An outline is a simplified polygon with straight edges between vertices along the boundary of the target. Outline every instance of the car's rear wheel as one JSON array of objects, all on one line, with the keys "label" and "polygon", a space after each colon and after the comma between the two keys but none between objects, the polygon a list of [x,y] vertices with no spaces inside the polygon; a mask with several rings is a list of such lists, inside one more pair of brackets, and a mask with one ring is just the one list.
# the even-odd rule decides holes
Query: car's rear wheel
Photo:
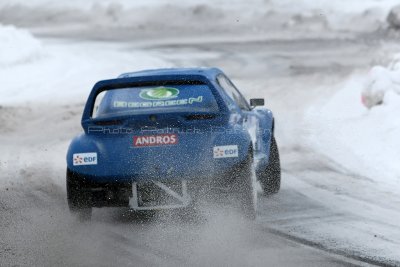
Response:
[{"label": "car's rear wheel", "polygon": [[264,172],[260,174],[260,179],[259,179],[265,194],[269,195],[277,193],[280,189],[281,179],[281,170],[279,152],[277,144],[274,136],[272,136],[270,146],[269,164],[268,165]]},{"label": "car's rear wheel", "polygon": [[255,186],[255,177],[253,174],[252,168],[253,158],[251,153],[249,153],[246,159],[236,170],[235,177],[236,175],[236,186],[238,194],[239,201],[242,211],[246,218],[253,220],[256,218],[257,202],[257,194]]},{"label": "car's rear wheel", "polygon": [[66,184],[68,204],[70,212],[80,220],[82,221],[86,221],[91,219],[92,211],[91,197],[91,193],[88,189],[84,182],[75,176],[71,172],[67,170]]}]

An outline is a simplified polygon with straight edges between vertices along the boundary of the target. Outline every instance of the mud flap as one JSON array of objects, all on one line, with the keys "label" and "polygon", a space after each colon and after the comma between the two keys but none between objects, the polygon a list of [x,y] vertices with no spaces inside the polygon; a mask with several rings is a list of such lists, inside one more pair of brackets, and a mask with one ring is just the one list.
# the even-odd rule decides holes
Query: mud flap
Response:
[{"label": "mud flap", "polygon": [[172,200],[170,203],[165,203],[161,205],[159,204],[154,204],[154,205],[147,203],[147,205],[142,205],[139,203],[144,203],[139,192],[138,185],[137,181],[132,183],[132,196],[129,200],[129,205],[131,209],[138,210],[154,210],[171,209],[188,207],[192,200],[188,193],[187,182],[188,181],[182,180],[181,184],[181,188],[180,192],[177,192],[172,189],[166,184],[162,182],[156,181],[150,181],[154,185]]}]

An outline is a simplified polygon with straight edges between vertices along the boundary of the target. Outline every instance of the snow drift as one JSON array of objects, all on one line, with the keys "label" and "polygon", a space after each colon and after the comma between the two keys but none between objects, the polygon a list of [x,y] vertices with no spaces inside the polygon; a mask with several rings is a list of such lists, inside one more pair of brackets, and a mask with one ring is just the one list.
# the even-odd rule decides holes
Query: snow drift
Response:
[{"label": "snow drift", "polygon": [[13,26],[5,26],[0,24],[0,68],[2,68],[20,63],[27,63],[39,57],[42,51],[42,47],[40,41],[33,37],[30,32],[26,31],[27,30],[18,29]]},{"label": "snow drift", "polygon": [[135,50],[125,45],[112,45],[113,49],[109,49],[110,44],[79,43],[66,46],[50,40],[39,42],[30,32],[11,26],[0,26],[0,68],[1,72],[0,79],[0,106],[12,106],[27,102],[54,104],[65,103],[77,99],[85,100],[95,82],[102,79],[115,78],[121,73],[150,68],[171,66],[150,53]]},{"label": "snow drift", "polygon": [[384,102],[385,94],[391,91],[400,94],[400,55],[395,58],[395,59],[387,68],[380,66],[376,66],[372,68],[370,72],[365,85],[362,92],[362,102],[367,108],[371,108]]},{"label": "snow drift", "polygon": [[[316,106],[309,109],[306,119],[311,131],[309,144],[318,151],[327,155],[347,169],[379,182],[385,179],[389,188],[393,185],[400,185],[400,129],[400,66],[397,55],[394,61],[386,68],[379,66],[373,67],[368,75],[359,75],[351,77],[348,81],[338,86],[341,87],[334,96],[321,106]],[[369,104],[370,110],[359,101],[361,93],[369,100],[363,100]]]}]

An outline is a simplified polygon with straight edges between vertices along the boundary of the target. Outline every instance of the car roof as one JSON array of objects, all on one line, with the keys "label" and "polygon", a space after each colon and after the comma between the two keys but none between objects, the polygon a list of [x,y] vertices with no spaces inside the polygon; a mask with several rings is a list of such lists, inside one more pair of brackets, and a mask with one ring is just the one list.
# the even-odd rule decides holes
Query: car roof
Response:
[{"label": "car roof", "polygon": [[201,67],[197,68],[168,68],[158,69],[144,70],[135,72],[125,73],[121,74],[118,78],[142,77],[155,76],[165,76],[163,75],[169,76],[180,75],[178,76],[187,75],[201,75],[207,77],[208,79],[212,79],[222,72],[220,69],[216,68],[204,68]]}]

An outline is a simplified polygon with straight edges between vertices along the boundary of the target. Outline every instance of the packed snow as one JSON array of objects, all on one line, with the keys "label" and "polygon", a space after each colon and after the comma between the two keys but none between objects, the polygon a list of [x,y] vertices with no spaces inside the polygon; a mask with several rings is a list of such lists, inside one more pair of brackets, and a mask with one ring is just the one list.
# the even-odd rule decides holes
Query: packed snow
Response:
[{"label": "packed snow", "polygon": [[399,118],[400,110],[400,66],[398,62],[399,57],[395,56],[394,60],[388,67],[376,66],[372,68],[368,74],[358,74],[353,76],[347,81],[337,86],[338,90],[333,97],[309,109],[306,120],[309,124],[310,130],[309,144],[315,149],[325,154],[349,170],[374,180],[379,184],[397,191],[400,184],[400,122]]}]

